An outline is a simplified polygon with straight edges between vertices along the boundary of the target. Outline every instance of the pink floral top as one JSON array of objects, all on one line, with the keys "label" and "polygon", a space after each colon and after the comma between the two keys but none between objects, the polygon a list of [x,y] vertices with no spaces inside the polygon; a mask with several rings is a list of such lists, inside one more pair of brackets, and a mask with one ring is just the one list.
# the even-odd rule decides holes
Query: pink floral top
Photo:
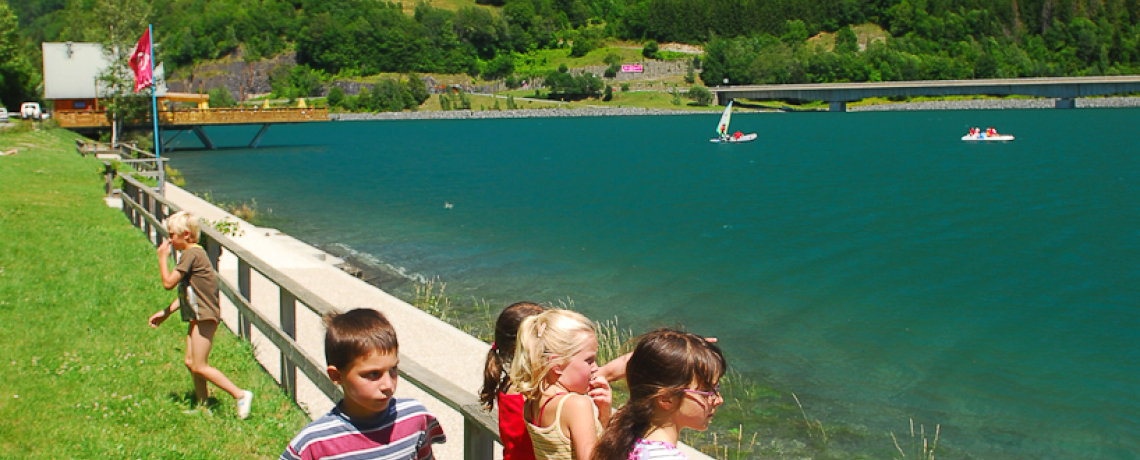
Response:
[{"label": "pink floral top", "polygon": [[672,444],[660,441],[651,441],[643,439],[638,439],[630,453],[629,460],[689,460],[683,453]]}]

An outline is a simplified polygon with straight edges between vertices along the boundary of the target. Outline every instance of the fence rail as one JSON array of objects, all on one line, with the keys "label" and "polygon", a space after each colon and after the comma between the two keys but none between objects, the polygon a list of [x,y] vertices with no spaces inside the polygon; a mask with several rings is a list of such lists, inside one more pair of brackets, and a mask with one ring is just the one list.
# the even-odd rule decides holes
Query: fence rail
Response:
[{"label": "fence rail", "polygon": [[[297,304],[301,304],[319,316],[339,311],[336,307],[208,225],[202,225],[200,242],[215,268],[224,248],[238,260],[237,286],[218,276],[219,290],[231,301],[238,311],[238,336],[249,342],[254,327],[278,349],[281,359],[280,385],[298,402],[296,373],[299,369],[325,396],[335,402],[342,397],[341,390],[328,377],[319,361],[304,350],[296,341]],[[499,440],[497,418],[482,409],[476,395],[448,381],[400,353],[399,374],[411,383],[461,414],[464,420],[464,460],[493,460],[493,443]],[[133,225],[141,229],[150,241],[157,246],[169,236],[161,224],[168,215],[181,210],[178,206],[128,174],[119,174],[123,181],[121,194],[124,214]],[[252,307],[250,283],[252,272],[257,272],[280,289],[279,326]]]}]

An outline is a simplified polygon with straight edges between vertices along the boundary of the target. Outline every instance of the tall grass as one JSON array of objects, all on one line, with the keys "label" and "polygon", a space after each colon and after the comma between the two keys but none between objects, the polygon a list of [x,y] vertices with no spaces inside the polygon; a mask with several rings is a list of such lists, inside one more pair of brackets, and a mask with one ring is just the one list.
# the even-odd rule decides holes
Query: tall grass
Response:
[{"label": "tall grass", "polygon": [[237,420],[230,396],[215,389],[210,411],[184,415],[193,397],[192,383],[183,364],[186,327],[175,319],[154,330],[146,322],[149,315],[170,303],[174,295],[160,287],[154,247],[118,211],[104,205],[100,161],[75,154],[74,135],[64,130],[0,133],[0,148],[20,147],[20,154],[0,159],[0,301],[0,457],[28,459],[113,458],[275,459],[308,418],[279,389],[271,377],[253,360],[251,348],[223,329],[218,333],[210,360],[236,383],[257,393],[250,420]]}]

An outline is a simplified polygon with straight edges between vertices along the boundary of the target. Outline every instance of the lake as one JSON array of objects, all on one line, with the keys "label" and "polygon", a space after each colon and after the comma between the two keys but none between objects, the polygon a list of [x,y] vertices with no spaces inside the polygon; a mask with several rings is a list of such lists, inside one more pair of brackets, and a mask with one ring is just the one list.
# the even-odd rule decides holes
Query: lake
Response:
[{"label": "lake", "polygon": [[[1079,109],[844,113],[736,113],[731,130],[760,133],[758,142],[736,145],[709,144],[719,115],[424,121],[340,122],[273,126],[259,148],[172,152],[172,166],[186,174],[188,189],[230,202],[254,200],[274,227],[317,246],[351,253],[396,276],[446,281],[448,296],[488,301],[493,312],[518,299],[570,305],[597,320],[612,319],[638,332],[668,325],[719,338],[731,365],[750,379],[798,396],[810,418],[863,432],[881,459],[895,451],[888,432],[908,433],[908,421],[941,428],[938,458],[1059,459],[1140,459],[1140,132],[1140,109]],[[1011,144],[971,144],[958,140],[972,125],[1018,136]],[[218,145],[245,145],[258,127],[209,128]]]}]

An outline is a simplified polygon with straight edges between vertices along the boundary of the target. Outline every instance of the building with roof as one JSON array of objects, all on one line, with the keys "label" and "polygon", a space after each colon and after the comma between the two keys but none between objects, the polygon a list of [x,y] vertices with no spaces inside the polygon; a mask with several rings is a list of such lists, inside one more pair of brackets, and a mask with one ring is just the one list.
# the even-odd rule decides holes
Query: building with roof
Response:
[{"label": "building with roof", "polygon": [[[45,99],[53,102],[54,111],[102,111],[100,100],[107,92],[97,78],[112,64],[99,43],[53,42],[43,42],[42,47],[43,61],[44,93]],[[163,99],[167,96],[163,65],[159,63],[155,70],[156,96]]]}]

